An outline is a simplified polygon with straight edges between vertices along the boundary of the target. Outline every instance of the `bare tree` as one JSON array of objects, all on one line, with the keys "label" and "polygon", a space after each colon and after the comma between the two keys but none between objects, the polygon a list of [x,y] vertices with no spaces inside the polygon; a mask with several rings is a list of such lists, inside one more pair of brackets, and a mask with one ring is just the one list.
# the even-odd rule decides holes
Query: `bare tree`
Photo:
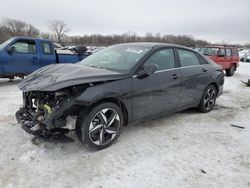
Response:
[{"label": "bare tree", "polygon": [[62,43],[63,39],[63,38],[69,30],[67,27],[67,26],[64,21],[58,20],[53,20],[48,23],[49,29],[51,32],[51,33],[54,37],[56,41],[56,42],[61,43]]},{"label": "bare tree", "polygon": [[3,18],[1,25],[2,30],[10,37],[17,36],[24,36],[37,37],[39,34],[39,30],[32,25],[30,24],[25,23],[24,21],[8,18]]},{"label": "bare tree", "polygon": [[7,18],[3,18],[2,25],[3,29],[4,27],[6,31],[10,36],[21,36],[25,35],[25,29],[27,24],[24,22],[20,20],[13,19]]},{"label": "bare tree", "polygon": [[32,25],[28,24],[26,27],[26,33],[25,31],[26,34],[24,35],[31,37],[38,37],[40,32],[39,31],[39,30]]}]

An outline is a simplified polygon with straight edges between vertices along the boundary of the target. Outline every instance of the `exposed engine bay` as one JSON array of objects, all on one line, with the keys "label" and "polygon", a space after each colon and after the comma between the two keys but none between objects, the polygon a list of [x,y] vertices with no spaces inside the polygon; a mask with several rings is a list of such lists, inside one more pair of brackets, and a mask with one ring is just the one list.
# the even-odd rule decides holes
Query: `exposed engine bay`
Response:
[{"label": "exposed engine bay", "polygon": [[38,137],[41,137],[49,139],[61,139],[62,136],[70,131],[69,129],[61,128],[66,126],[66,117],[69,115],[73,115],[75,111],[74,109],[77,108],[76,97],[80,95],[90,84],[85,85],[75,86],[67,88],[62,89],[55,92],[37,91],[23,92],[23,107],[16,112],[16,116],[18,123],[20,123],[25,131]]}]

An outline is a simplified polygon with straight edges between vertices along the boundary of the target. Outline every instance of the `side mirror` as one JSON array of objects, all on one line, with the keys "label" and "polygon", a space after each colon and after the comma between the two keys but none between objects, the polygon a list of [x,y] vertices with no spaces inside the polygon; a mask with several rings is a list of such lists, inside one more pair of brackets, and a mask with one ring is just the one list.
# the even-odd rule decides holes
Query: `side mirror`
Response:
[{"label": "side mirror", "polygon": [[16,51],[16,50],[15,46],[10,46],[7,50],[7,52],[11,54],[12,53]]},{"label": "side mirror", "polygon": [[151,74],[155,72],[158,68],[159,67],[155,64],[146,64],[146,66],[145,64],[139,72],[138,72],[137,76],[138,78],[142,78],[146,77]]}]

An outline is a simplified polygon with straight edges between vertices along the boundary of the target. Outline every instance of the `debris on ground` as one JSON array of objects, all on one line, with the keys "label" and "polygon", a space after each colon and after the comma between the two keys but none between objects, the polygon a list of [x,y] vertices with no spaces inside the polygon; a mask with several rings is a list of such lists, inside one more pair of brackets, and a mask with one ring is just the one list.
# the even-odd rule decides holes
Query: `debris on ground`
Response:
[{"label": "debris on ground", "polygon": [[246,82],[242,80],[240,81],[245,84],[247,85],[245,86],[250,86],[250,80],[249,78],[247,82]]},{"label": "debris on ground", "polygon": [[242,129],[245,129],[245,127],[236,125],[230,125],[230,126]]},{"label": "debris on ground", "polygon": [[205,170],[201,169],[201,172],[205,174],[207,173]]}]

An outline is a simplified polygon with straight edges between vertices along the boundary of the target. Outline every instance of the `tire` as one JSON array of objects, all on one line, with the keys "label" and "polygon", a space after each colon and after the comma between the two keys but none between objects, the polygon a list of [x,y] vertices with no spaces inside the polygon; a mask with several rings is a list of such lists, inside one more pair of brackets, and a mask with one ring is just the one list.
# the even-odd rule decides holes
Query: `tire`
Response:
[{"label": "tire", "polygon": [[118,138],[121,132],[121,129],[124,124],[124,115],[120,107],[113,103],[109,102],[98,104],[94,106],[89,110],[85,110],[81,111],[78,117],[76,125],[76,134],[81,142],[86,146],[90,148],[99,150],[104,149],[108,147],[114,143]]},{"label": "tire", "polygon": [[236,67],[234,63],[229,69],[226,69],[226,75],[229,76],[233,76],[236,70]]},{"label": "tire", "polygon": [[199,111],[203,112],[204,113],[210,112],[213,108],[216,102],[217,94],[218,93],[217,88],[213,85],[209,85],[205,90],[200,102],[199,106],[198,107]]}]

